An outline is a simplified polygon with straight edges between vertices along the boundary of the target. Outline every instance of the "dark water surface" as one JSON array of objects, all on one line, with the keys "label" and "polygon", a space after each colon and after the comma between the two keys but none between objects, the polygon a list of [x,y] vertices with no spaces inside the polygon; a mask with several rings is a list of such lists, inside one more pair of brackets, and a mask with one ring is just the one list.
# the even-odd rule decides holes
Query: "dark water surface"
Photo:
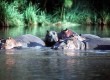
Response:
[{"label": "dark water surface", "polygon": [[[110,51],[93,50],[85,51],[75,51],[69,50],[67,51],[53,50],[49,48],[39,49],[32,48],[34,49],[23,49],[15,50],[17,49],[7,50],[0,50],[0,80],[110,80]],[[8,30],[0,30],[2,31],[0,33],[1,37],[6,37],[10,36],[15,37],[23,34],[30,33],[39,37],[44,38],[44,36],[46,32],[46,30],[52,30],[59,31],[63,28],[63,29],[67,27],[62,27],[57,28],[53,27],[41,27],[39,28],[34,29],[30,29],[22,30],[23,29],[18,30],[13,28]],[[78,33],[90,33],[101,36],[102,37],[110,37],[109,27],[105,27],[101,28],[96,26],[95,27],[91,26],[83,27],[85,26],[81,26],[79,27],[70,27],[70,29],[74,30]]]}]

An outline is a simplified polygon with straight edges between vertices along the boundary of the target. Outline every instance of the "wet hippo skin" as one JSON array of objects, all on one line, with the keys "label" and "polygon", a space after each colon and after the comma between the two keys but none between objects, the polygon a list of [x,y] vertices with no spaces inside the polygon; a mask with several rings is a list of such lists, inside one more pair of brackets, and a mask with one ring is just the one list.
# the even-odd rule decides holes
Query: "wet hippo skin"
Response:
[{"label": "wet hippo skin", "polygon": [[27,35],[22,35],[15,38],[10,38],[6,39],[6,41],[2,46],[3,49],[7,49],[18,48],[19,47],[24,48],[37,47],[44,47],[45,45],[44,41],[42,40],[38,37],[34,36],[30,34],[25,34]]},{"label": "wet hippo skin", "polygon": [[90,34],[82,34],[81,36],[86,38],[86,40],[84,42],[86,46],[85,49],[90,49],[103,50],[110,50],[110,38],[101,38],[98,36]]}]

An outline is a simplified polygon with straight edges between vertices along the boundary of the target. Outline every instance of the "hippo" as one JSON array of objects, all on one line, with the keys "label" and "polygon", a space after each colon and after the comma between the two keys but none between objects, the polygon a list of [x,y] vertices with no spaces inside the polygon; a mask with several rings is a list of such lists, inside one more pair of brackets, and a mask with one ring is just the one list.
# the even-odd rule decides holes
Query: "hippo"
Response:
[{"label": "hippo", "polygon": [[81,37],[85,37],[85,40],[82,42],[84,42],[86,46],[85,47],[86,50],[90,49],[101,50],[110,50],[110,38],[102,38],[98,36],[90,34],[82,34]]},{"label": "hippo", "polygon": [[77,33],[72,31],[72,30],[66,28],[65,30],[60,30],[62,31],[58,33],[58,39],[63,39],[71,37],[75,35],[79,35]]},{"label": "hippo", "polygon": [[59,44],[56,42],[59,42],[66,39],[71,38],[73,36],[77,36],[78,39],[82,41],[84,39],[81,37],[76,33],[71,30],[70,30],[66,28],[65,30],[60,30],[62,31],[58,33],[55,31],[47,31],[44,41],[45,41],[47,47],[51,47],[55,45],[56,43]]},{"label": "hippo", "polygon": [[54,45],[58,40],[58,36],[56,31],[48,31],[48,29],[44,40],[44,41],[47,47],[50,47]]},{"label": "hippo", "polygon": [[4,49],[9,49],[16,48],[20,48],[18,47],[24,48],[37,47],[44,47],[45,45],[44,41],[42,40],[38,37],[34,36],[30,34],[25,34],[27,35],[22,35],[15,38],[10,38],[12,37],[7,38],[5,42],[2,46],[1,48]]},{"label": "hippo", "polygon": [[78,36],[74,36],[74,38],[72,35],[72,37],[61,40],[56,43],[52,48],[53,49],[61,49],[66,50],[68,49],[71,50],[69,49],[74,50],[84,50],[85,49],[85,45],[84,42],[79,39],[78,40]]},{"label": "hippo", "polygon": [[[52,49],[66,49],[81,50],[110,50],[110,38],[102,38],[98,36],[91,34],[83,34],[79,35],[71,30],[67,29],[63,30],[59,33],[58,33],[54,31],[55,35],[52,33],[50,38],[47,40],[51,39],[50,40],[52,39],[53,41],[54,39],[54,44],[51,45]],[[56,38],[58,40],[55,41]],[[49,34],[52,32],[50,31],[49,30],[50,33]],[[50,44],[49,42],[48,44]]]},{"label": "hippo", "polygon": [[62,41],[61,43],[61,41],[56,43],[53,47],[53,49],[66,49],[81,50],[110,50],[110,38],[101,38],[98,36],[90,34],[83,34],[79,37],[85,38],[81,40],[76,36],[72,37]]}]

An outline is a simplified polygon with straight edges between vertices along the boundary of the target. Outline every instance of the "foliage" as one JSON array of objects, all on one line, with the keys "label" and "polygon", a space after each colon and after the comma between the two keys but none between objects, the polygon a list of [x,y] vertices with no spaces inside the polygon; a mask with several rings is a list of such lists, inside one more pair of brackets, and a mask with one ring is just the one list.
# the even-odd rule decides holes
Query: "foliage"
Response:
[{"label": "foliage", "polygon": [[23,15],[24,13],[24,17],[25,23],[27,26],[35,26],[37,23],[36,24],[37,20],[37,15],[36,14],[39,10],[40,9],[36,6],[31,4],[33,3],[30,3],[29,5],[30,6],[25,7],[27,8],[25,9]]},{"label": "foliage", "polygon": [[25,0],[20,2],[20,0],[15,0],[11,2],[3,1],[0,3],[0,25],[2,26],[6,26],[10,27],[9,26],[13,27],[16,26],[14,27],[24,26],[28,26],[28,27],[32,26],[36,26],[37,24],[37,22],[45,22],[46,20],[49,21],[49,18],[45,18],[47,17],[45,13],[45,12],[40,10],[37,5],[33,5],[30,1],[29,5],[27,5]]},{"label": "foliage", "polygon": [[[106,24],[110,23],[110,13],[106,11],[106,9],[101,11],[101,9],[99,13],[98,13],[97,9],[93,9],[93,6],[89,3],[90,2],[86,0],[80,1],[72,0],[45,0],[43,3],[43,0],[11,0],[0,0],[0,26],[9,26],[13,27],[26,26],[30,27],[33,26],[37,26],[38,23],[42,23],[40,24],[51,22],[66,21],[84,24],[84,22],[85,24],[88,17],[89,17],[92,22],[95,23],[97,22],[98,18],[102,18],[103,18],[104,24]],[[74,5],[73,6],[73,1],[74,1]],[[45,8],[45,9],[41,9],[43,8]],[[50,10],[50,12],[47,11]],[[51,1],[51,5],[50,3]],[[41,7],[42,4],[42,8]],[[100,14],[100,17],[99,16]]]},{"label": "foliage", "polygon": [[42,23],[46,21],[46,15],[44,11],[40,11],[38,15],[38,21],[36,21]]},{"label": "foliage", "polygon": [[104,21],[104,24],[108,24],[110,21],[110,13],[106,12],[107,11],[103,11],[99,14],[101,15],[101,19],[102,17]]},{"label": "foliage", "polygon": [[73,1],[71,0],[64,0],[64,7],[69,8],[71,8],[73,3]]},{"label": "foliage", "polygon": [[18,3],[19,2],[15,1],[11,3],[7,3],[9,2],[2,1],[1,4],[2,8],[1,6],[2,10],[2,13],[1,14],[3,18],[4,24],[7,26],[23,26],[23,15],[19,12],[18,11]]}]

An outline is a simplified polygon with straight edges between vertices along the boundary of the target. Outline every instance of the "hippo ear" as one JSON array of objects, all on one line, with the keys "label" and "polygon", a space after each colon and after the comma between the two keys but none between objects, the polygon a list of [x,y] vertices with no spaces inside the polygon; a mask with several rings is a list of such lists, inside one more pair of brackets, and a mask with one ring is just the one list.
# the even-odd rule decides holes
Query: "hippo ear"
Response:
[{"label": "hippo ear", "polygon": [[49,33],[49,30],[47,30],[47,33]]},{"label": "hippo ear", "polygon": [[64,30],[67,31],[69,29],[67,28]]}]

